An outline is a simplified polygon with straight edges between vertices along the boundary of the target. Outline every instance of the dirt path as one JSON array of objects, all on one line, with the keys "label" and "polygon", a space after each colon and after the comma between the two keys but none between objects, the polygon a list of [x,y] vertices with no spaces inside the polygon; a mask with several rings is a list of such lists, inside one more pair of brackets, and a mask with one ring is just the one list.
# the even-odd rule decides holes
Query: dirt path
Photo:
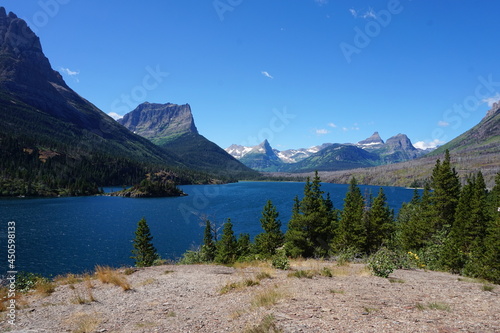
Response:
[{"label": "dirt path", "polygon": [[[500,332],[500,285],[491,291],[483,290],[483,284],[445,273],[416,270],[398,270],[388,279],[374,277],[360,264],[345,266],[311,260],[293,263],[293,271],[276,271],[265,264],[235,268],[211,265],[187,266],[161,266],[139,270],[129,275],[119,274],[125,277],[131,288],[128,292],[113,284],[105,284],[94,278],[79,282],[68,279],[59,282],[54,292],[46,297],[33,293],[18,301],[23,307],[17,311],[16,327],[4,321],[0,324],[0,332],[233,332],[245,332],[257,327],[258,332]],[[290,272],[309,270],[309,277],[293,277]],[[5,321],[5,311],[1,316]]]}]

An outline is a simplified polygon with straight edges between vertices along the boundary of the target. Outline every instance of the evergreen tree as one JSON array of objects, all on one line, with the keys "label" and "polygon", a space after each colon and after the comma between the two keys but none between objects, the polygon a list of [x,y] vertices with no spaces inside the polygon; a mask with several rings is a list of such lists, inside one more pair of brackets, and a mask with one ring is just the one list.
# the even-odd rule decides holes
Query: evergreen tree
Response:
[{"label": "evergreen tree", "polygon": [[257,235],[255,239],[255,243],[256,251],[260,254],[264,256],[271,256],[276,253],[276,249],[282,246],[284,242],[284,235],[281,229],[281,223],[279,219],[279,214],[271,200],[268,200],[262,212],[262,216],[260,220],[264,233]]},{"label": "evergreen tree", "polygon": [[135,232],[135,237],[133,241],[133,248],[132,252],[135,256],[130,257],[135,260],[135,265],[138,267],[145,267],[152,266],[155,260],[159,259],[159,255],[158,255],[156,250],[152,243],[153,238],[150,232],[149,227],[145,218],[142,218],[138,223],[137,228]]},{"label": "evergreen tree", "polygon": [[288,228],[285,234],[285,249],[287,254],[292,257],[304,257],[306,256],[305,252],[312,247],[310,240],[307,235],[307,231],[306,226],[304,222],[303,216],[300,210],[300,202],[297,196],[294,198],[294,202],[292,210],[292,216],[288,224]]},{"label": "evergreen tree", "polygon": [[221,238],[217,243],[217,248],[216,252],[215,261],[219,263],[226,264],[234,263],[237,258],[237,241],[233,231],[233,226],[229,217],[224,225]]},{"label": "evergreen tree", "polygon": [[387,203],[387,199],[382,188],[381,187],[378,194],[373,201],[370,208],[367,229],[367,240],[366,253],[374,253],[383,245],[387,246],[388,245],[393,232],[394,224],[393,213]]},{"label": "evergreen tree", "polygon": [[495,185],[490,194],[490,197],[492,217],[488,226],[484,242],[484,252],[479,261],[480,269],[477,275],[490,281],[497,284],[500,284],[500,171],[495,178]]},{"label": "evergreen tree", "polygon": [[364,200],[355,178],[353,177],[351,180],[349,188],[344,201],[344,206],[340,215],[340,219],[333,247],[337,252],[351,248],[361,253],[366,247],[366,226],[363,222],[364,210]]},{"label": "evergreen tree", "polygon": [[436,230],[440,230],[444,227],[449,229],[453,223],[455,216],[455,212],[460,192],[460,184],[458,176],[454,168],[451,167],[451,163],[449,151],[446,149],[444,162],[443,160],[442,164],[438,158],[434,169],[432,175],[431,185],[433,189],[433,210],[435,217]]},{"label": "evergreen tree", "polygon": [[252,251],[252,245],[250,240],[250,236],[247,232],[242,234],[241,233],[237,239],[236,246],[236,259],[244,259],[250,255]]},{"label": "evergreen tree", "polygon": [[288,225],[288,230],[285,236],[285,247],[289,255],[293,257],[301,256],[306,257],[323,257],[327,255],[330,248],[330,244],[333,234],[332,226],[334,222],[332,218],[333,205],[330,200],[324,199],[320,178],[317,171],[312,183],[308,177],[304,189],[304,197],[298,204],[298,199],[295,201],[291,219]]},{"label": "evergreen tree", "polygon": [[478,262],[477,258],[472,259],[473,253],[483,254],[483,242],[487,226],[490,220],[489,211],[487,204],[486,187],[481,171],[477,175],[468,179],[468,183],[463,188],[457,206],[454,223],[444,244],[441,258],[443,266],[456,273],[460,273],[466,264],[474,271],[474,267]]},{"label": "evergreen tree", "polygon": [[212,225],[209,219],[205,219],[204,239],[203,244],[201,250],[204,260],[205,261],[210,262],[214,261],[216,253],[216,242]]}]

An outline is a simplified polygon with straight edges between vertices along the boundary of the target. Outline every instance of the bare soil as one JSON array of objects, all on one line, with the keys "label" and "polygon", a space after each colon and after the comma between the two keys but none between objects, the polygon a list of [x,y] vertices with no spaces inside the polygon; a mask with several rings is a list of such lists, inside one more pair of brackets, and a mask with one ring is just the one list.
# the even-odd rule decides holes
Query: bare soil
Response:
[{"label": "bare soil", "polygon": [[[0,332],[234,332],[468,332],[500,332],[500,286],[488,287],[477,281],[445,273],[420,270],[396,270],[388,279],[372,276],[362,263],[339,266],[331,262],[309,260],[294,262],[290,271],[275,270],[264,263],[234,267],[210,265],[171,265],[140,269],[127,276],[120,270],[132,289],[126,291],[114,284],[104,284],[94,277],[82,282],[61,281],[49,296],[33,292],[17,300],[21,308],[16,311],[16,325],[12,326],[6,320],[6,312],[1,313]],[[309,277],[296,278],[290,274],[302,270],[310,270]]]}]

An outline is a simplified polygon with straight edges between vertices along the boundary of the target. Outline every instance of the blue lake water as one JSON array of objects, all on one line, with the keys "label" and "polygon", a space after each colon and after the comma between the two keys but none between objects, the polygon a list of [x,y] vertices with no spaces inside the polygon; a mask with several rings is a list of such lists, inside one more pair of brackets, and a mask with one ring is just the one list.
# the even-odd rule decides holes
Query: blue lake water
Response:
[{"label": "blue lake water", "polygon": [[[189,196],[176,198],[135,199],[116,197],[83,197],[36,199],[0,199],[0,275],[7,271],[7,223],[14,220],[16,224],[16,270],[33,272],[51,276],[70,272],[79,273],[93,270],[96,265],[127,266],[132,265],[131,253],[133,234],[141,217],[146,218],[154,238],[153,243],[162,257],[168,259],[177,259],[187,250],[199,246],[203,236],[202,216],[206,216],[220,225],[229,217],[233,223],[235,233],[249,233],[252,237],[261,232],[260,215],[266,201],[270,199],[277,206],[284,229],[290,217],[294,196],[302,197],[304,183],[286,182],[242,182],[228,185],[200,185],[180,186]],[[410,201],[414,190],[394,187],[384,187],[389,205],[397,211],[402,203]],[[348,186],[322,183],[322,190],[329,192],[336,208],[341,208]],[[362,192],[376,195],[380,187],[370,186],[361,186]]]}]

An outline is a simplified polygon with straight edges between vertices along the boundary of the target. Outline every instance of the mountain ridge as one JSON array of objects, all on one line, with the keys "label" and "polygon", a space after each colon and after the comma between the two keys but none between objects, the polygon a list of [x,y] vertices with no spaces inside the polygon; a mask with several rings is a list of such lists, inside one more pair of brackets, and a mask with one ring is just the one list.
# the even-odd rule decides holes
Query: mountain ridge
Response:
[{"label": "mountain ridge", "polygon": [[[246,165],[258,171],[305,172],[312,170],[319,170],[324,171],[348,169],[395,163],[416,158],[425,154],[426,152],[418,149],[413,146],[410,139],[405,135],[400,133],[390,138],[384,143],[377,131],[372,136],[357,143],[326,143],[308,148],[291,149],[284,151],[273,149],[266,140],[258,146],[248,147],[233,144],[225,150]],[[266,151],[262,150],[262,146],[267,146]]]}]

